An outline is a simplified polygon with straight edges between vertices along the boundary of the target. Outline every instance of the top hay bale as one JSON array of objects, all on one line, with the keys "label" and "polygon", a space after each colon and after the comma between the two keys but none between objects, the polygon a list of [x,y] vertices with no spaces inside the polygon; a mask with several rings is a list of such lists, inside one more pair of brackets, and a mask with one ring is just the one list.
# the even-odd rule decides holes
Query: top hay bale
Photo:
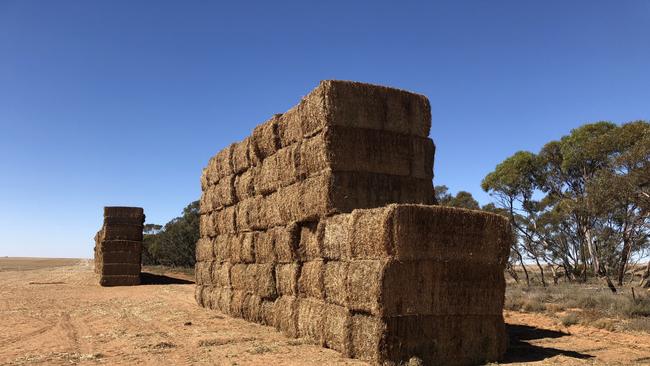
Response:
[{"label": "top hay bale", "polygon": [[300,128],[300,134],[290,133],[280,134],[279,138],[282,147],[292,143],[293,136],[308,137],[317,133],[327,126],[341,126],[388,131],[401,134],[422,137],[428,137],[431,125],[430,105],[428,100],[425,96],[393,88],[356,82],[333,80],[324,80],[317,87],[301,100],[299,104],[283,115],[278,124],[278,131],[285,131]]},{"label": "top hay bale", "polygon": [[140,218],[144,218],[144,212],[143,208],[139,207],[110,206],[106,206],[104,209],[104,217],[125,217]]},{"label": "top hay bale", "polygon": [[312,137],[328,127],[343,127],[359,129],[383,131],[400,135],[424,139],[428,138],[431,126],[430,104],[425,96],[393,88],[348,81],[324,80],[297,104],[284,114],[277,114],[264,123],[256,127],[251,136],[224,149],[211,159],[202,177],[203,189],[216,183],[221,179],[234,174],[240,174],[276,153],[280,149],[297,143],[305,138]]}]

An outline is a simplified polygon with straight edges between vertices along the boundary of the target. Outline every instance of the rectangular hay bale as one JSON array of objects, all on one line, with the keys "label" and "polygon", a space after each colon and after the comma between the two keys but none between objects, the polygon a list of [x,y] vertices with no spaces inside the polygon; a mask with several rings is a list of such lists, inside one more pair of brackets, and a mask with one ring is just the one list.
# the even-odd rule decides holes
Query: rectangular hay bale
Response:
[{"label": "rectangular hay bale", "polygon": [[301,296],[312,297],[318,299],[323,299],[324,295],[323,270],[324,266],[323,261],[319,260],[305,262],[302,266],[298,283],[298,291]]},{"label": "rectangular hay bale", "polygon": [[253,131],[251,137],[251,147],[256,161],[260,162],[272,155],[279,149],[280,143],[280,139],[278,133],[278,122],[281,118],[282,114],[276,114],[269,120],[264,123],[257,126]]},{"label": "rectangular hay bale", "polygon": [[323,280],[325,300],[329,303],[331,303],[343,306],[347,306],[347,295],[348,291],[347,286],[348,264],[347,262],[329,261],[324,264],[323,276]]},{"label": "rectangular hay bale", "polygon": [[287,295],[296,296],[298,293],[298,279],[300,274],[301,264],[293,262],[295,263],[280,264],[276,265],[275,270],[275,275],[278,295]]},{"label": "rectangular hay bale", "polygon": [[204,261],[213,260],[214,256],[213,245],[212,240],[206,237],[202,237],[197,241],[195,250],[196,258],[196,262]]},{"label": "rectangular hay bale", "polygon": [[289,337],[293,337],[294,338],[299,336],[298,329],[298,301],[296,297],[290,296],[281,296],[274,302],[273,313],[273,326]]},{"label": "rectangular hay bale", "polygon": [[320,244],[321,242],[318,237],[317,226],[318,228],[318,222],[308,222],[300,224],[300,239],[298,249],[298,255],[301,261],[319,260],[322,259],[322,250]]},{"label": "rectangular hay bale", "polygon": [[326,305],[322,302],[317,300],[302,298],[298,299],[297,316],[297,329],[300,337],[309,339],[311,341],[319,345],[324,346],[325,344],[325,330],[324,330],[326,310]]}]

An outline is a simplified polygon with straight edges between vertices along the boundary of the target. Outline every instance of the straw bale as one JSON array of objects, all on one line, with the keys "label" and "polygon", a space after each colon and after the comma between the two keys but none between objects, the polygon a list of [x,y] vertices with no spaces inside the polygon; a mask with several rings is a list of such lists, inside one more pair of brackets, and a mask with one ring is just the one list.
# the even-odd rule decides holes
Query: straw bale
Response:
[{"label": "straw bale", "polygon": [[502,314],[489,316],[475,315],[447,316],[421,316],[417,315],[385,318],[385,341],[383,346],[380,342],[380,352],[376,360],[390,360],[397,363],[403,362],[414,356],[421,358],[425,364],[464,365],[486,364],[500,359],[506,349],[507,339]]},{"label": "straw bale", "polygon": [[199,232],[201,237],[214,237],[216,234],[215,228],[213,223],[211,214],[201,214],[199,218]]},{"label": "straw bale", "polygon": [[324,299],[323,266],[324,268],[323,261],[319,260],[314,260],[316,261],[305,262],[301,268],[298,284],[298,291],[301,296],[311,297],[319,299]]},{"label": "straw bale", "polygon": [[212,270],[214,265],[214,261],[203,261],[195,263],[195,273],[196,283],[204,285],[212,284]]},{"label": "straw bale", "polygon": [[277,297],[276,282],[275,272],[274,268],[274,264],[269,263],[267,264],[257,264],[249,266],[254,269],[255,288],[253,292],[259,296],[264,299],[273,299]]},{"label": "straw bale", "polygon": [[[277,194],[276,202],[279,208],[280,216],[285,223],[295,221],[315,221],[320,217],[328,214],[334,211],[336,205],[339,201],[333,202],[328,195],[328,191],[338,188],[331,185],[331,173],[327,173],[311,177],[302,181],[280,189]],[[339,199],[343,199],[344,193],[341,193]]]},{"label": "straw bale", "polygon": [[263,195],[267,195],[277,190],[281,187],[289,185],[297,181],[298,177],[297,166],[296,160],[298,160],[299,149],[297,145],[293,145],[277,150],[277,153],[269,157],[262,162],[258,174],[255,175],[255,190],[257,194]]},{"label": "straw bale", "polygon": [[207,184],[210,185],[216,184],[221,178],[229,176],[234,174],[231,159],[232,161],[233,145],[230,145],[220,151],[214,156],[209,160],[208,165],[206,169],[206,176]]},{"label": "straw bale", "polygon": [[255,242],[258,241],[259,233],[257,232],[247,232],[239,236],[242,238],[241,244],[241,248],[240,257],[243,263],[253,263],[256,261],[255,254]]},{"label": "straw bale", "polygon": [[362,172],[337,172],[331,175],[331,179],[328,183],[329,203],[328,212],[348,213],[355,209],[381,207],[395,202],[429,204],[433,202],[433,188],[431,180],[425,180],[408,177]]},{"label": "straw bale", "polygon": [[317,260],[322,259],[322,251],[318,237],[317,229],[318,223],[316,222],[308,222],[300,225],[300,238],[298,250],[298,254],[301,261]]},{"label": "straw bale", "polygon": [[232,245],[232,241],[236,240],[237,236],[233,234],[223,234],[215,237],[211,240],[213,248],[214,258],[219,261],[231,261],[232,257],[231,250]]},{"label": "straw bale", "polygon": [[283,220],[280,211],[280,207],[279,202],[280,198],[281,198],[277,192],[275,192],[265,197],[261,202],[261,209],[260,226],[264,228],[269,228],[277,226],[285,225],[287,222]]},{"label": "straw bale", "polygon": [[197,284],[195,287],[194,296],[195,300],[199,306],[203,306],[203,300],[202,296],[203,288],[205,286]]},{"label": "straw bale", "polygon": [[305,98],[313,108],[318,110],[319,104],[324,104],[326,119],[320,118],[305,119],[303,125],[303,134],[322,128],[324,124],[384,130],[398,133],[423,137],[428,137],[431,125],[430,105],[428,99],[424,96],[397,89],[355,82],[331,80],[325,80]]},{"label": "straw bale", "polygon": [[260,323],[262,320],[262,300],[260,296],[250,294],[244,298],[242,313],[244,319],[253,322]]},{"label": "straw bale", "polygon": [[96,246],[99,251],[103,253],[112,252],[142,252],[142,241],[122,240],[103,240],[98,242]]},{"label": "straw bale", "polygon": [[253,168],[244,172],[240,175],[236,176],[234,183],[234,195],[237,202],[243,201],[254,196],[255,194],[255,188],[254,184],[255,178],[255,172],[257,172],[257,168]]},{"label": "straw bale", "polygon": [[103,263],[103,264],[99,272],[103,275],[111,275],[134,276],[139,275],[141,270],[141,264],[139,263],[135,264],[131,263]]},{"label": "straw bale", "polygon": [[323,278],[325,298],[327,302],[343,306],[347,305],[347,286],[348,262],[330,261],[324,264]]},{"label": "straw bale", "polygon": [[[299,172],[302,178],[313,175],[328,168],[334,171],[366,172],[391,175],[410,176],[413,168],[417,167],[422,179],[432,179],[433,150],[424,151],[428,143],[432,144],[431,139],[398,134],[392,132],[339,126],[330,126],[317,135],[302,142],[300,148]],[[432,173],[426,176],[422,175],[426,167],[419,164],[430,163],[428,170]],[[426,160],[424,154],[432,154]]]},{"label": "straw bale", "polygon": [[231,242],[231,259],[232,263],[255,263],[255,251],[254,247],[255,239],[258,233],[252,232],[246,232],[232,237],[233,239]]},{"label": "straw bale", "polygon": [[237,209],[240,205],[227,207],[219,211],[213,212],[211,215],[212,224],[214,228],[214,235],[236,233],[237,213]]},{"label": "straw bale", "polygon": [[411,176],[415,178],[432,180],[434,175],[434,165],[435,145],[431,139],[427,138],[417,138],[413,140],[413,155],[411,167]]},{"label": "straw bale", "polygon": [[319,86],[302,99],[296,107],[296,110],[300,117],[300,127],[303,137],[307,137],[312,136],[317,133],[327,124],[328,120],[326,105],[327,99],[329,96],[325,90]]},{"label": "straw bale", "polygon": [[219,296],[217,302],[217,307],[222,313],[226,314],[230,314],[232,299],[233,290],[228,287],[223,287],[219,289]]},{"label": "straw bale", "polygon": [[251,138],[251,145],[255,161],[261,161],[274,154],[279,149],[280,143],[278,132],[278,123],[281,118],[282,114],[276,114],[269,120],[262,124],[257,126],[253,131]]},{"label": "straw bale", "polygon": [[233,284],[231,282],[230,271],[232,267],[232,264],[228,262],[224,262],[220,263],[214,262],[212,269],[211,279],[213,284],[218,285],[224,287],[229,287]]},{"label": "straw bale", "polygon": [[298,315],[298,301],[296,297],[290,296],[281,296],[275,301],[273,311],[273,326],[289,337],[298,337],[298,329],[297,325]]},{"label": "straw bale", "polygon": [[301,268],[300,263],[295,263],[280,264],[276,265],[275,270],[275,276],[277,288],[278,295],[290,295],[295,296],[298,292],[298,280],[300,273]]},{"label": "straw bale", "polygon": [[138,217],[128,217],[114,216],[110,216],[104,217],[104,225],[110,225],[108,226],[119,225],[133,225],[142,226],[145,219],[144,215]]},{"label": "straw bale", "polygon": [[104,206],[104,218],[114,217],[127,218],[132,218],[140,220],[140,219],[144,220],[144,216],[145,217],[143,208],[139,207],[112,206]]},{"label": "straw bale", "polygon": [[329,348],[339,351],[345,356],[349,356],[352,347],[350,343],[351,315],[345,307],[325,303],[324,308],[323,331],[324,345]]},{"label": "straw bale", "polygon": [[243,318],[245,310],[246,303],[251,295],[245,291],[233,289],[230,304],[230,308],[229,315],[236,317]]},{"label": "straw bale", "polygon": [[275,301],[262,300],[261,307],[261,319],[260,323],[263,325],[274,326],[274,318],[275,316],[274,311]]},{"label": "straw bale", "polygon": [[233,144],[231,160],[234,174],[240,174],[249,169],[252,165],[249,152],[250,152],[250,139],[251,138],[247,137],[240,142]]},{"label": "straw bale", "polygon": [[215,210],[212,206],[212,189],[210,189],[211,186],[203,190],[201,196],[199,200],[199,214],[203,215],[204,214],[208,214]]},{"label": "straw bale", "polygon": [[383,338],[386,332],[386,325],[377,317],[360,314],[355,314],[351,316],[350,342],[351,348],[349,353],[351,357],[367,361],[374,361],[379,364],[384,360],[380,353],[380,349],[384,347]]},{"label": "straw bale", "polygon": [[386,264],[382,280],[382,302],[383,307],[381,310],[383,316],[396,316],[426,314],[431,314],[434,289],[440,285],[434,275],[434,269],[442,264],[430,261],[410,262],[402,262],[394,261]]},{"label": "straw bale", "polygon": [[383,299],[382,292],[383,273],[387,262],[384,260],[358,260],[349,262],[348,266],[347,285],[347,304],[348,308],[354,311],[360,311],[373,314],[380,314],[382,309],[381,299]]},{"label": "straw bale", "polygon": [[204,307],[210,309],[215,309],[216,305],[216,301],[215,296],[218,296],[218,291],[219,290],[215,291],[215,287],[209,284],[204,286],[204,288],[201,294],[203,298],[202,302]]},{"label": "straw bale", "polygon": [[[392,256],[400,260],[438,259],[445,260],[457,258],[464,258],[468,260],[480,261],[486,264],[504,264],[509,250],[511,237],[508,221],[497,215],[476,211],[438,206],[406,205],[401,204],[366,210],[355,210],[352,214],[352,221],[350,235],[350,246],[352,257],[362,259],[378,258]],[[460,226],[464,230],[457,230]]]},{"label": "straw bale", "polygon": [[233,205],[236,201],[234,184],[235,180],[235,175],[224,177],[221,179],[216,184],[209,188],[209,193],[208,198],[212,201],[210,206],[213,210],[217,210],[227,206]]},{"label": "straw bale", "polygon": [[101,240],[120,240],[143,241],[143,225],[129,225],[123,224],[121,225],[104,225],[103,227]]},{"label": "straw bale", "polygon": [[393,224],[391,226],[394,210],[390,209],[378,208],[380,209],[360,210],[354,210],[351,215],[349,236],[350,240],[348,241],[349,249],[352,258],[369,259],[380,259],[394,254],[392,236]]},{"label": "straw bale", "polygon": [[429,295],[432,303],[430,314],[443,315],[497,315],[502,313],[504,303],[505,281],[500,283],[482,284],[470,284],[467,282],[461,282],[455,281],[450,283],[439,283],[433,287],[433,291]]},{"label": "straw bale", "polygon": [[297,323],[298,333],[300,337],[306,338],[322,346],[325,346],[325,334],[324,327],[325,321],[326,307],[324,303],[320,301],[312,299],[301,298],[298,300],[297,319]]},{"label": "straw bale", "polygon": [[321,219],[319,222],[318,234],[322,249],[323,258],[330,260],[346,260],[351,258],[350,248],[348,234],[349,236],[351,215],[349,214],[341,214]]},{"label": "straw bale", "polygon": [[301,122],[301,116],[299,112],[298,106],[294,106],[281,116],[278,122],[278,138],[281,147],[287,147],[301,141],[302,137]]},{"label": "straw bale", "polygon": [[201,187],[202,192],[207,191],[208,188],[210,184],[209,183],[207,176],[208,169],[203,167],[202,172],[200,179]]},{"label": "straw bale", "polygon": [[212,240],[206,237],[202,237],[197,241],[195,250],[196,254],[196,261],[203,261],[212,260],[214,257],[214,253]]},{"label": "straw bale", "polygon": [[276,258],[279,263],[290,263],[298,259],[298,252],[297,254],[300,236],[299,226],[295,223],[288,224],[290,225],[270,229],[267,234],[273,238],[273,243]]},{"label": "straw bale", "polygon": [[274,235],[270,232],[262,231],[256,233],[254,244],[255,258],[256,263],[276,263],[276,254],[274,248]]},{"label": "straw bale", "polygon": [[243,264],[235,264],[231,266],[230,275],[232,288],[236,290],[245,291],[251,288],[251,284],[250,278],[247,274],[249,265]]},{"label": "straw bale", "polygon": [[264,199],[262,196],[255,196],[239,203],[236,207],[236,223],[238,231],[245,231],[265,229],[262,225],[262,203]]},{"label": "straw bale", "polygon": [[140,274],[137,275],[102,275],[100,278],[100,286],[125,286],[140,285]]},{"label": "straw bale", "polygon": [[402,205],[398,205],[388,208],[394,211],[394,230],[396,255],[403,259],[428,258],[452,259],[457,258],[479,258],[486,263],[494,263],[505,265],[510,247],[511,235],[511,230],[507,219],[502,216],[485,212],[438,206]]}]

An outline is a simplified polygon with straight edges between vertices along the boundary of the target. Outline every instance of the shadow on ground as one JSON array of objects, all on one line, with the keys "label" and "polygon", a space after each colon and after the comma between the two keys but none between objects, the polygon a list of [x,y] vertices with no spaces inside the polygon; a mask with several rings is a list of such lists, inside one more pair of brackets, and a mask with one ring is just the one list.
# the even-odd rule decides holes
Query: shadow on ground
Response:
[{"label": "shadow on ground", "polygon": [[146,272],[142,272],[140,275],[141,279],[141,285],[162,285],[185,284],[194,284],[194,281],[192,281],[180,278],[172,277],[164,275],[150,273]]},{"label": "shadow on ground", "polygon": [[532,345],[526,341],[548,338],[558,338],[570,335],[567,333],[524,325],[506,324],[508,334],[510,343],[504,359],[499,363],[503,364],[519,362],[530,362],[539,361],[559,355],[579,359],[589,359],[595,357],[591,355],[574,351],[564,350],[554,348]]}]

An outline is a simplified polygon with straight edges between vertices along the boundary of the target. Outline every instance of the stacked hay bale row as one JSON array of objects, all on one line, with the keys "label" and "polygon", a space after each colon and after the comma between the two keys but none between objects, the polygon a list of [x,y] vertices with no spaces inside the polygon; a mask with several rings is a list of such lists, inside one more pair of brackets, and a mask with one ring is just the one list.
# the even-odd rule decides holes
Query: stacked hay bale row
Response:
[{"label": "stacked hay bale row", "polygon": [[[499,220],[493,216],[474,215],[465,211],[448,211],[428,205],[385,206],[392,203],[427,204],[433,203],[433,142],[429,139],[430,109],[427,98],[395,89],[348,82],[324,81],[293,109],[257,127],[251,136],[217,153],[203,173],[202,184],[200,238],[196,248],[197,303],[237,317],[276,327],[291,337],[302,337],[356,358],[380,362],[387,360],[400,361],[416,355],[426,360],[447,360],[440,354],[444,349],[465,351],[461,360],[492,359],[503,347],[503,320],[499,312],[503,299],[501,260]],[[480,343],[481,352],[467,353],[467,347]],[[477,337],[453,343],[451,336]],[[477,306],[476,299],[491,303],[488,309]],[[492,263],[480,274],[472,267]],[[432,233],[431,221],[444,220]],[[458,225],[470,226],[458,231]]]},{"label": "stacked hay bale row", "polygon": [[143,226],[145,218],[142,208],[134,207],[104,207],[104,224],[95,237],[95,272],[100,275],[100,285],[105,286],[136,285],[140,284],[141,261],[143,233]]}]

